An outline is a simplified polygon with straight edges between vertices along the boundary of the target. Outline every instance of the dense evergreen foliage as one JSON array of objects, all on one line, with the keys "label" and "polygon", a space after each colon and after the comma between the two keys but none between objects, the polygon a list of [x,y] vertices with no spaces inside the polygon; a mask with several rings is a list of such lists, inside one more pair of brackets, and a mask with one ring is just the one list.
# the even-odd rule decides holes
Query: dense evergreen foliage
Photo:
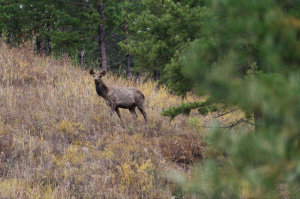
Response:
[{"label": "dense evergreen foliage", "polygon": [[[57,57],[68,55],[75,62],[84,67],[99,66],[105,69],[108,67],[112,70],[125,70],[131,74],[131,66],[135,74],[146,72],[154,75],[156,79],[161,79],[163,84],[168,84],[172,90],[178,94],[183,95],[192,88],[192,81],[184,77],[181,70],[185,56],[182,50],[186,48],[191,42],[200,37],[202,24],[207,18],[208,9],[204,7],[202,1],[150,1],[146,0],[140,1],[119,1],[105,0],[101,1],[93,0],[76,0],[72,1],[62,0],[38,1],[26,0],[1,2],[1,35],[5,40],[13,45],[18,45],[27,40],[31,40],[35,46],[35,51],[44,55],[53,55]],[[185,84],[177,84],[177,79],[184,79]]]},{"label": "dense evergreen foliage", "polygon": [[26,26],[26,24],[24,24],[24,21],[27,21],[28,17],[25,13],[23,8],[17,0],[15,1],[9,1],[1,0],[0,3],[0,33],[2,37],[5,37],[6,42],[11,45],[14,43],[20,44],[25,36]]},{"label": "dense evergreen foliage", "polygon": [[[245,197],[276,198],[286,194],[293,198],[297,198],[300,184],[299,161],[299,116],[300,92],[298,83],[300,79],[300,29],[299,10],[294,10],[300,5],[298,1],[279,2],[274,0],[262,1],[239,1],[233,0],[225,1],[213,0],[206,3],[215,14],[203,26],[202,33],[203,37],[193,43],[184,68],[185,74],[195,82],[194,89],[199,95],[208,95],[210,102],[234,105],[242,110],[245,114],[245,122],[255,124],[255,132],[248,132],[242,129],[233,134],[218,127],[207,136],[206,141],[220,154],[225,154],[228,160],[213,159],[204,161],[195,172],[195,178],[192,182],[181,181],[184,190],[202,195],[208,198],[221,198],[225,196],[232,198],[241,197],[241,192],[248,192]],[[171,108],[167,113],[171,117],[175,117]],[[182,113],[189,112],[185,108]]]},{"label": "dense evergreen foliage", "polygon": [[[169,85],[177,94],[182,95],[186,94],[186,91],[191,89],[192,85],[192,82],[184,77],[181,70],[185,56],[182,51],[193,41],[200,36],[202,23],[207,17],[208,9],[201,6],[200,1],[155,1],[143,0],[141,9],[135,11],[133,15],[131,15],[129,19],[132,25],[130,26],[132,35],[125,40],[127,49],[135,56],[134,60],[138,71],[155,71],[155,79],[159,79],[161,77],[162,82],[166,82],[169,81]],[[183,82],[185,84],[177,84],[179,78]],[[126,46],[120,45],[124,48]]]},{"label": "dense evergreen foliage", "polygon": [[[127,75],[143,73],[149,73],[175,93],[184,97],[189,91],[205,97],[206,101],[202,102],[187,103],[165,110],[162,114],[172,119],[180,114],[189,115],[192,109],[197,109],[200,114],[216,111],[230,112],[229,107],[241,110],[245,116],[244,120],[235,121],[230,127],[243,123],[253,124],[252,132],[237,128],[235,134],[218,127],[205,138],[205,142],[217,153],[224,156],[223,160],[213,157],[205,159],[195,171],[194,179],[177,181],[184,192],[199,194],[206,198],[240,198],[242,190],[248,193],[246,197],[264,197],[277,198],[284,192],[295,198],[300,186],[299,154],[300,148],[299,124],[300,116],[300,67],[300,0],[269,0],[261,1],[229,0],[225,1],[219,0],[143,0],[139,1],[125,0],[76,0],[72,1],[62,0],[36,1],[30,0],[8,1],[0,0],[0,25],[1,37],[12,47],[29,40],[33,42],[36,52],[44,56],[53,55],[57,57],[67,55],[83,67],[101,67],[105,70],[126,71]],[[284,191],[279,187],[285,186]]]}]

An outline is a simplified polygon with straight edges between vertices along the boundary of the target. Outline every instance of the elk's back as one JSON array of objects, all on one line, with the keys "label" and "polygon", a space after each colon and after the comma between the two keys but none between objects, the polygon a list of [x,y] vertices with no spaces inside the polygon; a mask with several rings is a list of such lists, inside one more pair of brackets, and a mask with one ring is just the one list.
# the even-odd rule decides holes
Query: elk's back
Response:
[{"label": "elk's back", "polygon": [[108,97],[110,101],[115,102],[118,107],[125,108],[129,108],[134,107],[141,103],[143,103],[144,99],[144,96],[142,92],[136,88],[132,87],[110,87],[108,94]]}]

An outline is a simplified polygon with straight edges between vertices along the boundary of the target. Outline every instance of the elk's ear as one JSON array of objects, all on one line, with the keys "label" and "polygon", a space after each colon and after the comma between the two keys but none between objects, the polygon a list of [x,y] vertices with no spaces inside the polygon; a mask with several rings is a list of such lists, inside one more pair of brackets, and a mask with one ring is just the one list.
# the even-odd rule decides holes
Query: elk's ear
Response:
[{"label": "elk's ear", "polygon": [[106,71],[102,71],[100,74],[102,75],[100,76],[105,76],[106,75]]},{"label": "elk's ear", "polygon": [[92,69],[91,68],[90,73],[91,75],[95,74],[94,70]]}]

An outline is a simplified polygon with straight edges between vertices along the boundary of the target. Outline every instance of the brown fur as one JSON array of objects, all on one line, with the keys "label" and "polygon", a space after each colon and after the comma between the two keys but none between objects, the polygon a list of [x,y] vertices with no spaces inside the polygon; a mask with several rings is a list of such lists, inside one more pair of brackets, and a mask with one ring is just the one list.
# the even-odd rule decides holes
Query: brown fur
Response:
[{"label": "brown fur", "polygon": [[94,79],[96,88],[96,92],[97,92],[99,96],[103,97],[108,105],[111,109],[110,114],[111,117],[113,115],[111,114],[115,111],[119,117],[122,123],[124,124],[120,114],[119,108],[129,109],[130,113],[132,114],[133,118],[132,125],[138,117],[135,111],[135,107],[138,107],[139,111],[143,114],[146,125],[147,125],[147,115],[145,111],[144,110],[144,106],[143,106],[145,98],[142,92],[138,89],[134,87],[124,87],[108,86],[103,82],[102,78],[106,73],[105,71],[99,72],[101,73],[96,73],[92,70],[90,70],[90,74],[94,76]]}]

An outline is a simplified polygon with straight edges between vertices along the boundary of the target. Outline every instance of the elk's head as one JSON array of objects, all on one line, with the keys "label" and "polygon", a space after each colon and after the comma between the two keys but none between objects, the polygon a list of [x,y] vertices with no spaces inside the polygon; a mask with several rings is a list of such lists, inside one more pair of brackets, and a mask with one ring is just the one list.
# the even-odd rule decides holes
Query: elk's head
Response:
[{"label": "elk's head", "polygon": [[94,78],[94,80],[96,84],[102,83],[102,79],[101,79],[104,75],[105,77],[106,71],[103,71],[95,73],[93,69],[92,70],[91,68],[90,73]]}]

